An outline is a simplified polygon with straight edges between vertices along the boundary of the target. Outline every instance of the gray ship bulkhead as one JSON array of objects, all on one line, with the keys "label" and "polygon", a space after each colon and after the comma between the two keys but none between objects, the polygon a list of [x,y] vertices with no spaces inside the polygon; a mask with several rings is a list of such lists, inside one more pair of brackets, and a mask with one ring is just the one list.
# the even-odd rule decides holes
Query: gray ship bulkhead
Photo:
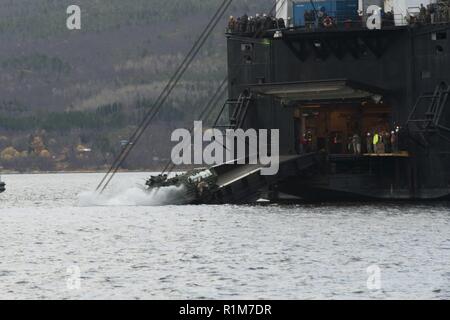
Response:
[{"label": "gray ship bulkhead", "polygon": [[[450,28],[448,22],[433,25],[390,27],[380,30],[369,30],[362,28],[327,30],[315,30],[293,29],[283,31],[282,37],[274,38],[274,32],[267,32],[262,39],[228,34],[229,99],[235,99],[247,89],[255,96],[242,128],[269,129],[275,128],[280,130],[280,152],[285,156],[297,154],[298,130],[295,119],[299,112],[335,112],[340,108],[355,109],[354,113],[362,115],[362,121],[378,112],[381,118],[388,115],[389,127],[400,126],[402,130],[402,150],[408,156],[400,157],[384,156],[377,157],[334,154],[330,149],[323,150],[326,160],[306,173],[287,178],[277,184],[277,191],[301,197],[325,199],[341,198],[416,199],[440,199],[450,196],[450,134],[444,130],[424,132],[411,132],[408,121],[420,96],[432,93],[440,83],[450,84]],[[450,128],[450,105],[447,101],[439,116],[443,128]],[[365,104],[374,105],[372,112]],[[364,132],[359,132],[364,140]]]}]

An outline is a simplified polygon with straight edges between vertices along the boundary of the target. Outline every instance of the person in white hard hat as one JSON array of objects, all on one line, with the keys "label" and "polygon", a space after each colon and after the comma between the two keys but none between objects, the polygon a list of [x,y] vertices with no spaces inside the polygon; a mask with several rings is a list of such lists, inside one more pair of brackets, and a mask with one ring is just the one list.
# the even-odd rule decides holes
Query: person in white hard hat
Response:
[{"label": "person in white hard hat", "polygon": [[230,16],[228,24],[228,32],[231,33],[235,32],[236,28],[236,19],[232,16]]},{"label": "person in white hard hat", "polygon": [[366,141],[367,153],[370,154],[374,153],[373,142],[372,134],[369,131],[367,134]]},{"label": "person in white hard hat", "polygon": [[397,153],[399,152],[398,139],[397,133],[399,133],[395,131],[392,131],[391,134],[391,138],[390,136],[391,142],[392,153]]}]

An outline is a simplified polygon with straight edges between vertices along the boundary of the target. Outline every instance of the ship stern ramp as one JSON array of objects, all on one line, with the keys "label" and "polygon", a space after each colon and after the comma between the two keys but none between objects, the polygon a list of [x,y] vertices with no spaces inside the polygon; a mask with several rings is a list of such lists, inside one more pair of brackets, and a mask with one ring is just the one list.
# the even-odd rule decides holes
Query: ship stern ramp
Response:
[{"label": "ship stern ramp", "polygon": [[318,162],[319,155],[315,152],[301,155],[287,155],[281,156],[277,159],[279,168],[278,173],[274,175],[262,175],[261,170],[266,166],[258,164],[239,164],[237,160],[218,165],[212,168],[218,176],[216,183],[218,187],[215,198],[217,202],[221,203],[234,204],[250,203],[255,202],[263,196],[268,194],[277,184],[290,177],[296,176],[314,167]]}]

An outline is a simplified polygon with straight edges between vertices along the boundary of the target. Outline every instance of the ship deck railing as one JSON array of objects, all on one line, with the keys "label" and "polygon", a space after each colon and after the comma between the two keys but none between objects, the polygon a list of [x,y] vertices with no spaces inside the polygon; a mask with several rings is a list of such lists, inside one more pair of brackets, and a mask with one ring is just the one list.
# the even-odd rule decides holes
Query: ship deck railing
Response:
[{"label": "ship deck railing", "polygon": [[[340,14],[340,12],[334,12],[328,13],[327,11],[327,16],[310,20],[305,20],[304,25],[299,25],[299,27],[303,27],[309,29],[335,28],[338,27],[345,28],[349,28],[362,27],[367,28],[367,24],[368,16],[358,16],[355,20],[355,17],[349,17],[348,14]],[[409,24],[411,19],[401,14],[393,14],[389,15],[384,15],[380,18],[382,26],[404,26]],[[325,21],[328,17],[331,18],[331,24],[327,26]]]},{"label": "ship deck railing", "polygon": [[[236,35],[246,37],[254,37],[256,34],[263,38],[269,35],[276,38],[278,37],[282,37],[282,33],[308,33],[313,32],[354,31],[369,30],[367,26],[367,17],[362,16],[357,20],[342,18],[333,18],[333,24],[327,27],[317,21],[307,22],[303,25],[292,26],[284,28],[266,29],[253,30],[244,32],[240,31],[234,31],[227,29],[225,34],[232,35]],[[404,29],[413,26],[436,26],[448,24],[450,23],[450,17],[437,17],[430,21],[427,19],[423,19],[417,16],[406,16],[398,14],[388,18],[384,17],[381,18],[381,30],[391,30]]]}]

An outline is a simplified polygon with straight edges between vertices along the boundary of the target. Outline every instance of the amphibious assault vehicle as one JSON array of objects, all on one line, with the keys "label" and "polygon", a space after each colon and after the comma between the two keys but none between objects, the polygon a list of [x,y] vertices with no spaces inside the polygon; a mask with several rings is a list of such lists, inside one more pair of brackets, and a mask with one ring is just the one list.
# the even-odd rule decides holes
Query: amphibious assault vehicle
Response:
[{"label": "amphibious assault vehicle", "polygon": [[150,191],[158,192],[161,189],[169,187],[176,187],[180,189],[180,191],[177,195],[178,198],[176,202],[180,204],[186,204],[209,203],[213,202],[214,193],[217,191],[217,174],[215,173],[213,168],[209,169],[205,168],[198,168],[200,169],[195,169],[183,174],[179,174],[169,178],[167,174],[163,174],[152,176],[147,180],[146,185]]}]

